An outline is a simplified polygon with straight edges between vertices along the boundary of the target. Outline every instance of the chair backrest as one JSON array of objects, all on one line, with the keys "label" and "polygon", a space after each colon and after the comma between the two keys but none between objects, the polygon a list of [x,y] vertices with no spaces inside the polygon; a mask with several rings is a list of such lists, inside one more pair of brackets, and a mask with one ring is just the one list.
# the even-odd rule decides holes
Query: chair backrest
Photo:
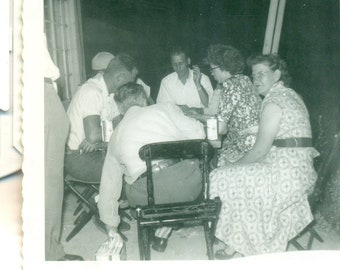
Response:
[{"label": "chair backrest", "polygon": [[309,197],[309,201],[310,205],[313,211],[317,204],[322,203],[325,187],[328,182],[328,179],[333,171],[338,168],[335,166],[339,166],[340,152],[339,150],[340,146],[340,133],[338,133],[332,136],[326,151],[319,151],[321,154],[319,158],[319,162],[316,165],[316,170],[318,175],[318,179],[315,185],[313,192]]},{"label": "chair backrest", "polygon": [[155,205],[154,200],[153,185],[152,172],[152,161],[162,159],[178,159],[182,160],[187,159],[198,159],[200,162],[200,167],[202,175],[203,184],[202,191],[201,195],[203,200],[208,199],[209,197],[209,172],[210,168],[209,163],[213,155],[214,151],[211,145],[205,140],[185,140],[183,141],[175,141],[155,143],[147,144],[140,148],[139,153],[140,158],[146,162],[147,172],[147,182],[148,204],[149,207],[153,207]]}]

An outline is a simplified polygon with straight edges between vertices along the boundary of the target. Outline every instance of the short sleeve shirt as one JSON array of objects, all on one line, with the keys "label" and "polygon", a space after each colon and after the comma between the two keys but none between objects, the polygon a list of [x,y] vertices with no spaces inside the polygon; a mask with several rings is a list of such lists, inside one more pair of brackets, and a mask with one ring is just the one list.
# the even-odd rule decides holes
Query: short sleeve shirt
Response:
[{"label": "short sleeve shirt", "polygon": [[96,115],[100,116],[101,120],[111,120],[115,117],[120,114],[116,104],[113,98],[114,96],[113,94],[109,94],[104,80],[102,74],[97,74],[95,77],[91,78],[82,85],[73,97],[67,112],[70,120],[70,132],[68,142],[67,144],[69,148],[73,150],[77,150],[81,142],[85,139],[85,135],[83,123],[83,119],[91,115]]},{"label": "short sleeve shirt", "polygon": [[244,75],[239,74],[235,75],[224,82],[221,91],[219,106],[218,119],[220,121],[226,123],[228,130],[232,129],[237,131],[241,131],[248,128],[258,125],[259,114],[261,106],[262,101],[260,97],[257,93],[253,85],[248,77]]}]

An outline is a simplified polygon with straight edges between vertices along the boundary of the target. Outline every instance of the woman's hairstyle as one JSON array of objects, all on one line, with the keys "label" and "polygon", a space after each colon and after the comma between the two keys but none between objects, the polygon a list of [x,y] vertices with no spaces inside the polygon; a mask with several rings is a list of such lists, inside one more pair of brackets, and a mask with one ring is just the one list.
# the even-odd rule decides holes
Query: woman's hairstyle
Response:
[{"label": "woman's hairstyle", "polygon": [[205,60],[208,64],[212,64],[218,66],[222,70],[228,71],[231,75],[239,74],[242,73],[245,67],[245,60],[240,51],[233,47],[228,45],[218,44],[213,44],[215,45],[210,45],[208,48],[208,54]]},{"label": "woman's hairstyle", "polygon": [[257,64],[263,64],[268,66],[272,71],[279,70],[280,70],[281,74],[280,80],[283,82],[286,87],[290,86],[292,80],[291,77],[288,72],[287,66],[284,60],[282,60],[278,54],[258,54],[260,55],[250,56],[247,60],[247,64],[250,68],[251,67]]}]

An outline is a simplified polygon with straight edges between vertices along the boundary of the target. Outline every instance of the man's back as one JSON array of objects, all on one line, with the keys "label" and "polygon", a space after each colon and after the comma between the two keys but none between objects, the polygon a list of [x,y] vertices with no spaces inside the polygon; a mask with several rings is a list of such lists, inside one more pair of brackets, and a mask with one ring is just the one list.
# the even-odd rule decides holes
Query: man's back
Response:
[{"label": "man's back", "polygon": [[113,134],[113,147],[115,155],[119,160],[121,164],[125,164],[127,170],[126,174],[132,177],[140,175],[145,169],[145,163],[140,160],[138,154],[139,149],[144,145],[150,143],[166,141],[171,141],[191,139],[200,139],[205,137],[204,130],[202,124],[197,121],[185,116],[182,112],[179,107],[170,103],[163,103],[145,107],[134,106],[125,114],[123,119]]}]

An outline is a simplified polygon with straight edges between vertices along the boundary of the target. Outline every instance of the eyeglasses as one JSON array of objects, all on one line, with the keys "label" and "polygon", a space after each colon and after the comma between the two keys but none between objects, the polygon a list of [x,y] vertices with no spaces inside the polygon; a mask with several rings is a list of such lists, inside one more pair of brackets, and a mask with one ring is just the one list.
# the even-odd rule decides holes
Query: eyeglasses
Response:
[{"label": "eyeglasses", "polygon": [[209,68],[210,73],[211,72],[214,72],[212,71],[218,68],[220,68],[220,66],[215,66],[217,67]]},{"label": "eyeglasses", "polygon": [[251,76],[252,80],[256,80],[256,79],[260,80],[264,78],[262,77],[264,77],[266,73],[270,72],[270,70],[266,70],[268,71],[261,71],[255,74],[252,74]]}]

